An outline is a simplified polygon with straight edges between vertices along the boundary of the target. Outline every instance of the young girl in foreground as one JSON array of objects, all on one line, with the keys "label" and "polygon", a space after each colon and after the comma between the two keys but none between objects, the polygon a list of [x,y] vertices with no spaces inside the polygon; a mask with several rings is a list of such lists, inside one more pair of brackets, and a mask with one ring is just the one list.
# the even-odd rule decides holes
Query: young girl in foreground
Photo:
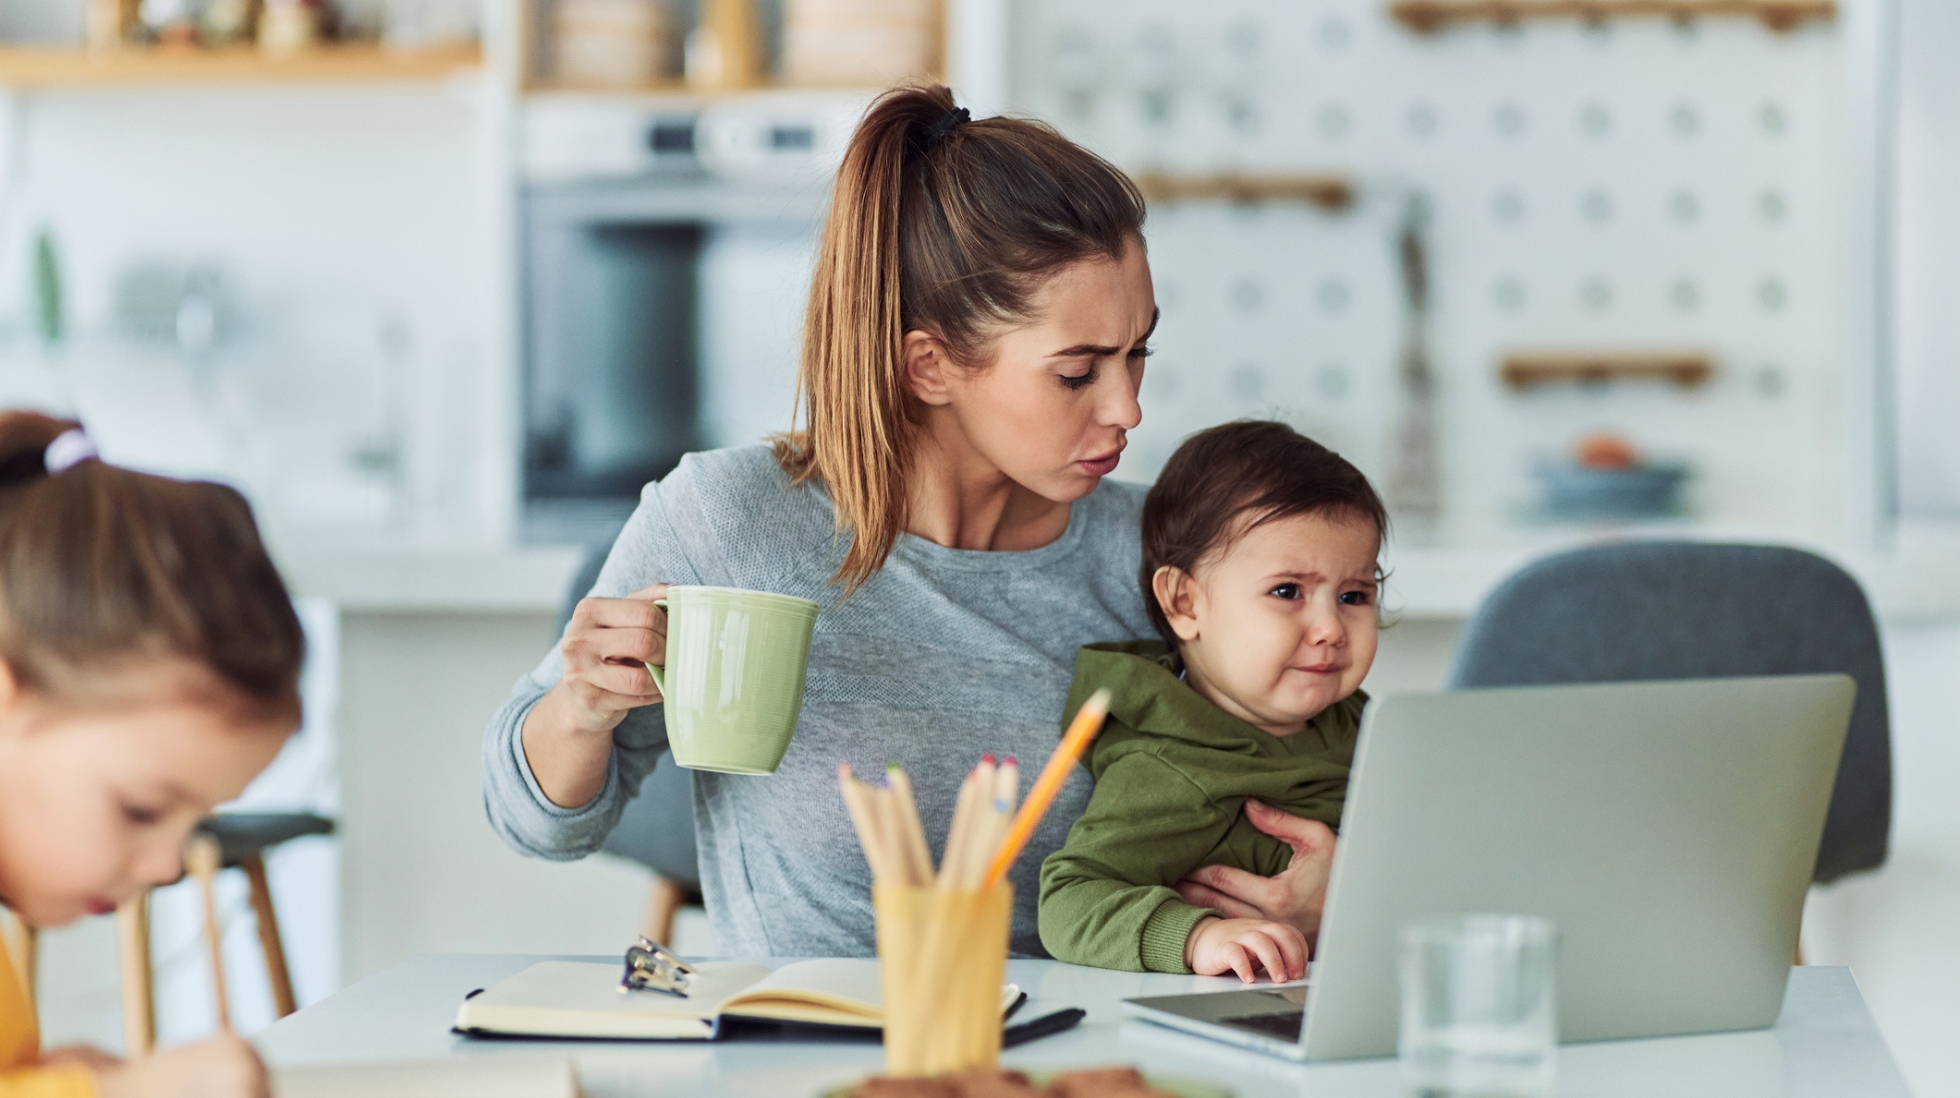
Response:
[{"label": "young girl in foreground", "polygon": [[1378,553],[1386,525],[1385,509],[1365,477],[1348,462],[1281,423],[1237,422],[1203,431],[1180,446],[1148,494],[1143,513],[1141,581],[1147,608],[1163,639],[1100,644],[1081,649],[1064,718],[1101,687],[1113,693],[1109,719],[1086,761],[1096,780],[1089,806],[1042,869],[1039,923],[1043,946],[1058,959],[1116,969],[1238,975],[1250,983],[1262,967],[1277,981],[1304,977],[1309,948],[1304,933],[1291,925],[1252,919],[1228,919],[1184,902],[1171,886],[1199,866],[1220,864],[1271,877],[1286,868],[1292,849],[1243,818],[1248,799],[1337,826],[1366,695],[1359,691],[1377,650]]},{"label": "young girl in foreground", "polygon": [[[101,463],[76,425],[37,415],[0,411],[0,899],[31,926],[52,926],[111,911],[120,903],[182,876],[182,849],[195,824],[267,766],[298,722],[303,635],[282,581],[262,547],[247,502],[230,488],[145,475]],[[266,1093],[266,1074],[249,1045],[231,1034],[124,1063],[91,1048],[40,1052],[35,1014],[4,950],[0,948],[0,1098],[120,1098],[258,1098]]]}]

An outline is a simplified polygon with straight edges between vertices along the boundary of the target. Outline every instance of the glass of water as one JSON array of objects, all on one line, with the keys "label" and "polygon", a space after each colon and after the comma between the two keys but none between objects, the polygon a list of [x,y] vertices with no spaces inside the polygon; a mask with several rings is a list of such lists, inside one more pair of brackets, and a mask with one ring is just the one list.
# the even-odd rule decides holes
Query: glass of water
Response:
[{"label": "glass of water", "polygon": [[1399,1043],[1401,1070],[1408,1089],[1419,1098],[1548,1098],[1553,1093],[1554,1059],[1557,1042],[1555,990],[1556,931],[1545,919],[1517,915],[1470,915],[1434,919],[1404,926],[1401,937],[1401,1021]]}]

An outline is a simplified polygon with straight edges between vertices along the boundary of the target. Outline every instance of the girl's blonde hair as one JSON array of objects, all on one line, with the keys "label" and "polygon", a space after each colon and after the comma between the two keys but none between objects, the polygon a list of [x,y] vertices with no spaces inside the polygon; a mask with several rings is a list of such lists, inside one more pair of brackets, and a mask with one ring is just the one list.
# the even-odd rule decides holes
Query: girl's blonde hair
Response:
[{"label": "girl's blonde hair", "polygon": [[967,122],[947,87],[931,86],[890,90],[872,105],[853,134],[837,177],[819,248],[805,324],[798,384],[801,429],[774,438],[777,459],[796,483],[819,482],[834,502],[837,531],[851,542],[834,579],[849,593],[866,583],[884,564],[905,521],[906,477],[919,418],[904,381],[903,340],[907,331],[928,331],[961,366],[985,366],[991,337],[1003,325],[1031,320],[1031,299],[1045,277],[1074,262],[1100,257],[1119,261],[1129,247],[1140,247],[1145,204],[1133,181],[1112,165],[1040,122],[1002,117]]},{"label": "girl's blonde hair", "polygon": [[51,473],[45,464],[50,442],[80,425],[36,413],[0,411],[0,657],[22,688],[84,707],[115,699],[117,676],[159,662],[174,662],[202,673],[194,686],[251,722],[290,731],[300,720],[299,678],[305,641],[287,590],[261,543],[249,504],[229,487],[144,474],[89,458]]}]

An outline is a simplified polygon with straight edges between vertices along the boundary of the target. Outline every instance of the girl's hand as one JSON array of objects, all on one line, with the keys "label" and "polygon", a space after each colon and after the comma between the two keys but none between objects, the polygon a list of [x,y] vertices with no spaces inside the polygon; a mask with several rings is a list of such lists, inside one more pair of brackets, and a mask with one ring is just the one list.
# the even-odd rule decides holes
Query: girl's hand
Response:
[{"label": "girl's hand", "polygon": [[93,1046],[73,1045],[44,1051],[37,1063],[40,1067],[80,1066],[98,1073],[118,1067],[124,1061]]},{"label": "girl's hand", "polygon": [[621,598],[590,597],[579,601],[559,647],[565,667],[557,689],[566,715],[579,730],[596,733],[612,731],[629,710],[663,700],[646,666],[650,663],[664,666],[667,614],[652,601],[664,597],[669,586],[663,582]]},{"label": "girl's hand", "polygon": [[1273,877],[1262,877],[1230,866],[1210,865],[1193,871],[1173,886],[1182,899],[1193,906],[1216,910],[1231,918],[1271,920],[1297,928],[1310,942],[1317,937],[1335,850],[1335,832],[1319,821],[1295,816],[1248,798],[1243,812],[1258,830],[1288,843],[1294,849],[1287,868]]},{"label": "girl's hand", "polygon": [[98,1071],[96,1080],[100,1098],[270,1098],[267,1072],[250,1045],[234,1034],[227,1033],[203,1042],[162,1050],[144,1058]]},{"label": "girl's hand", "polygon": [[1262,965],[1275,984],[1305,978],[1308,953],[1306,938],[1296,927],[1285,924],[1254,919],[1221,919],[1213,917],[1202,920],[1193,928],[1186,945],[1186,964],[1198,975],[1221,975],[1234,972],[1246,983],[1255,983]]}]

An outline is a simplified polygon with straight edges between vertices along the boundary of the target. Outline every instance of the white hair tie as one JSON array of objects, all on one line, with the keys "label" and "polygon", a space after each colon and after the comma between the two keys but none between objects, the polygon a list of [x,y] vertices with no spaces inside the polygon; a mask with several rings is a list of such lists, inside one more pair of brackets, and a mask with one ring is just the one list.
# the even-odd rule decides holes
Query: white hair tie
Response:
[{"label": "white hair tie", "polygon": [[43,458],[44,467],[49,475],[58,475],[81,461],[98,458],[99,454],[96,446],[80,428],[74,428],[63,432],[50,442],[44,451]]}]

